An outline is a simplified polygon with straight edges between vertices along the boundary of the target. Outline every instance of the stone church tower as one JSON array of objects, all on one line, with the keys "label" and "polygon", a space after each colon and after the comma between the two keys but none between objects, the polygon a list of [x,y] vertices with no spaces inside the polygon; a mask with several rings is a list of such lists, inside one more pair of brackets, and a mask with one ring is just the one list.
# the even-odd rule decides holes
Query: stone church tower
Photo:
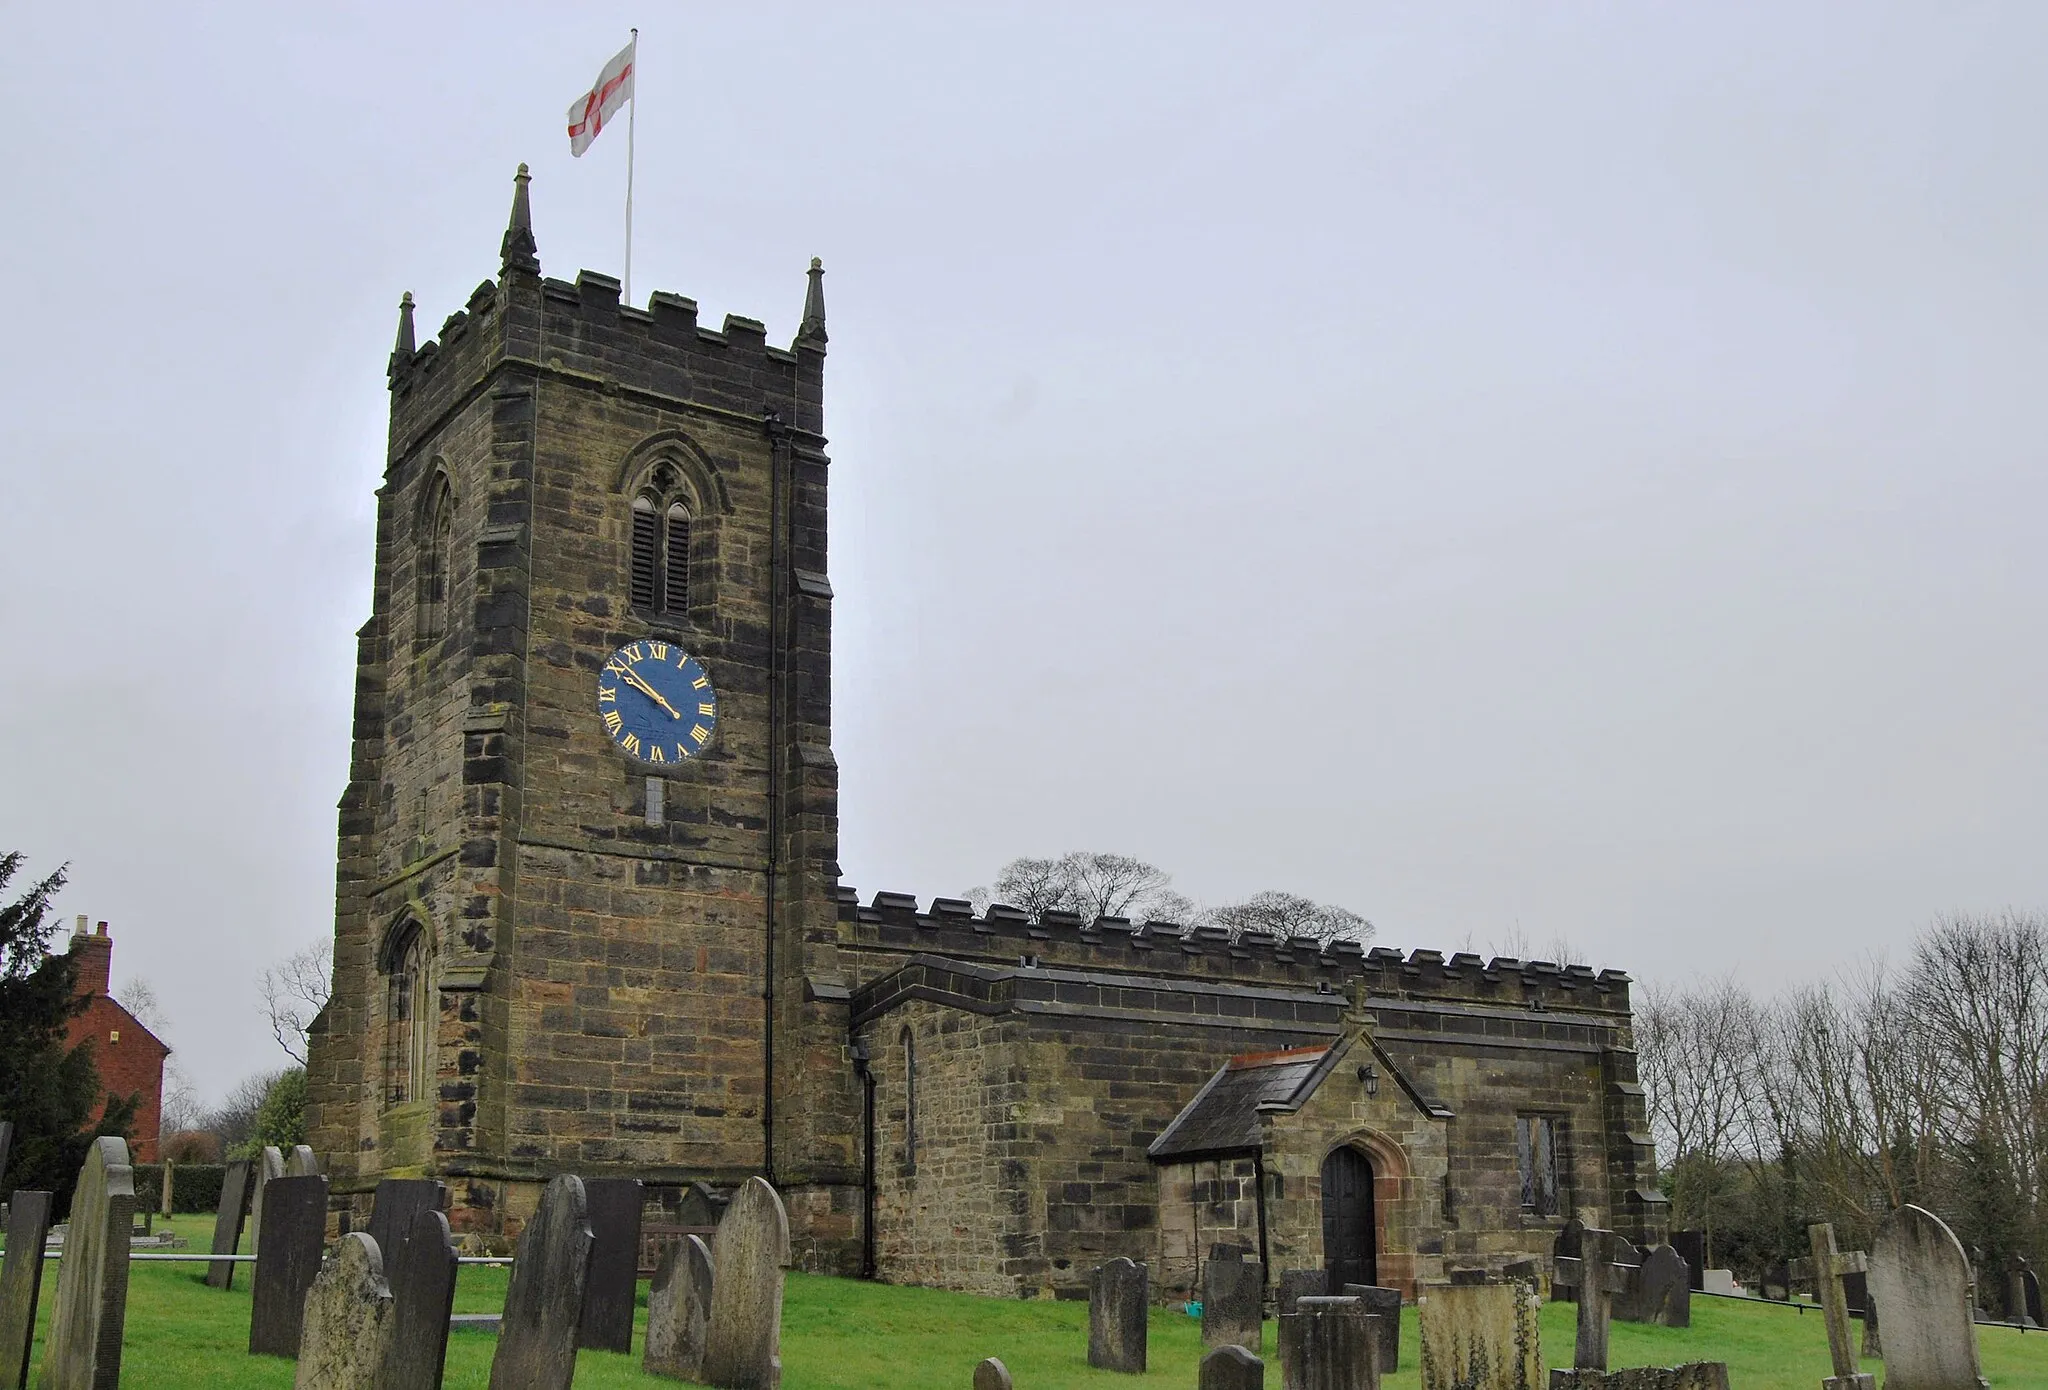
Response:
[{"label": "stone church tower", "polygon": [[[519,1223],[552,1173],[635,1176],[657,1185],[768,1174],[789,1200],[796,1240],[827,1266],[851,1260],[859,1213],[858,1094],[848,1051],[848,988],[837,967],[837,773],[831,749],[822,270],[813,261],[800,329],[788,350],[768,345],[762,323],[729,315],[717,331],[699,325],[693,301],[657,292],[646,310],[620,304],[618,281],[586,272],[571,283],[541,277],[522,165],[496,282],[484,281],[430,342],[416,343],[408,294],[391,360],[389,450],[378,504],[373,612],[360,631],[351,776],[340,803],[334,994],[315,1027],[309,1072],[314,1145],[328,1161],[337,1193],[362,1209],[380,1176],[428,1174],[448,1181],[458,1228],[499,1233]],[[691,745],[643,748],[618,725],[615,676],[643,657],[671,676],[693,657],[707,723]]]}]

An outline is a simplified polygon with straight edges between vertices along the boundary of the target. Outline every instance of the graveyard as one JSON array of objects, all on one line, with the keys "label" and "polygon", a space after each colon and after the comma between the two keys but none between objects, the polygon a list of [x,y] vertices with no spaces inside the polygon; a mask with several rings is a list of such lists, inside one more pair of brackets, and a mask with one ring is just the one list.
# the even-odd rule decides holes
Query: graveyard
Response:
[{"label": "graveyard", "polygon": [[[1117,1386],[1195,1387],[1203,1349],[1199,1321],[1177,1307],[1150,1307],[1147,1326],[1148,1365],[1139,1375],[1088,1366],[1089,1316],[1083,1302],[998,1299],[793,1272],[787,1276],[781,1339],[782,1384],[792,1390],[864,1390],[868,1387],[964,1390],[983,1357],[999,1356],[1019,1387],[1040,1390]],[[123,1383],[171,1390],[253,1390],[294,1385],[297,1368],[292,1359],[248,1353],[253,1300],[246,1266],[225,1291],[205,1284],[203,1263],[134,1262],[127,1289]],[[1610,1328],[1609,1364],[1666,1366],[1708,1360],[1726,1362],[1730,1385],[1759,1390],[1809,1390],[1829,1375],[1829,1344],[1821,1309],[1815,1304],[1701,1297],[1693,1302],[1692,1327],[1680,1329],[1616,1321]],[[2048,1387],[2048,1333],[1982,1324],[1977,1329],[1984,1376],[1996,1387]],[[574,1358],[574,1384],[587,1387],[662,1387],[679,1383],[641,1369],[648,1326],[648,1282],[637,1284],[631,1354],[584,1349]],[[451,1389],[487,1385],[498,1338],[487,1330],[457,1330],[448,1337],[444,1384]],[[464,1265],[454,1286],[455,1315],[497,1314],[505,1305],[511,1275],[504,1266]],[[1549,1303],[1540,1312],[1544,1361],[1549,1368],[1571,1365],[1577,1312],[1569,1303]],[[1378,1379],[1389,1390],[1421,1390],[1417,1308],[1402,1311],[1400,1365]],[[57,1292],[58,1261],[44,1267],[31,1367],[41,1362]],[[157,1229],[198,1249],[210,1239],[212,1216],[183,1215],[158,1221]],[[1267,1317],[1261,1334],[1268,1367],[1264,1384],[1278,1387],[1275,1319]],[[1865,1358],[1864,1370],[1882,1372],[1883,1362]]]}]

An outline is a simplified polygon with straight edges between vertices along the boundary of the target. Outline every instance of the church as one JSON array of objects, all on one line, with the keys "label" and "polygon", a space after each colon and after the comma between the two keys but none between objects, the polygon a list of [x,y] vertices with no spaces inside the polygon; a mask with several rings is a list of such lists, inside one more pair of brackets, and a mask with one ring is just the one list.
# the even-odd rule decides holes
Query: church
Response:
[{"label": "church", "polygon": [[823,269],[812,261],[795,340],[782,348],[751,318],[701,325],[694,301],[659,291],[641,309],[609,277],[543,278],[522,165],[497,270],[423,342],[406,295],[389,364],[390,414],[370,616],[359,632],[350,777],[339,804],[333,994],[310,1037],[309,1122],[339,1209],[360,1218],[380,1177],[433,1175],[450,1186],[453,1226],[487,1239],[515,1235],[554,1173],[641,1178],[653,1203],[763,1175],[784,1195],[799,1263],[811,1269],[1009,1297],[1084,1297],[1091,1268],[1120,1254],[1149,1264],[1156,1293],[1192,1288],[1213,1245],[1240,1245],[1267,1265],[1404,1289],[1543,1253],[1574,1211],[1641,1244],[1662,1239],[1665,1220],[1633,1048],[1629,977],[1617,971],[1077,917],[854,889],[839,882],[832,707]]}]

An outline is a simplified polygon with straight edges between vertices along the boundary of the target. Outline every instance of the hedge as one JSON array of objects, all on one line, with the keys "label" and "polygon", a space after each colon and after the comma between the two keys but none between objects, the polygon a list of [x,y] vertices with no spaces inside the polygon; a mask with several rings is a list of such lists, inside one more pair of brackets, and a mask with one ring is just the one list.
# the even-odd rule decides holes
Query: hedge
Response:
[{"label": "hedge", "polygon": [[[217,1211],[221,1197],[226,1169],[225,1165],[176,1163],[174,1169],[173,1210],[180,1213],[209,1213]],[[136,1164],[132,1170],[138,1210],[155,1212],[161,1210],[162,1164]]]}]

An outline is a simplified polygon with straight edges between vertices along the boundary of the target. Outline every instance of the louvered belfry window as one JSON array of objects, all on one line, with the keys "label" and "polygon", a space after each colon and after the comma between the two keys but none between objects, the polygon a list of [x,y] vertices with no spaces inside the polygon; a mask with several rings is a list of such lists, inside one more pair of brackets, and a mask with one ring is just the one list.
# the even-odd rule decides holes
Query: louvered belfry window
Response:
[{"label": "louvered belfry window", "polygon": [[668,507],[666,519],[664,606],[669,612],[678,614],[687,613],[689,604],[691,516],[688,507],[680,500]]},{"label": "louvered belfry window", "polygon": [[631,602],[637,608],[654,610],[661,591],[659,580],[661,523],[655,500],[643,494],[634,500],[632,511]]}]

